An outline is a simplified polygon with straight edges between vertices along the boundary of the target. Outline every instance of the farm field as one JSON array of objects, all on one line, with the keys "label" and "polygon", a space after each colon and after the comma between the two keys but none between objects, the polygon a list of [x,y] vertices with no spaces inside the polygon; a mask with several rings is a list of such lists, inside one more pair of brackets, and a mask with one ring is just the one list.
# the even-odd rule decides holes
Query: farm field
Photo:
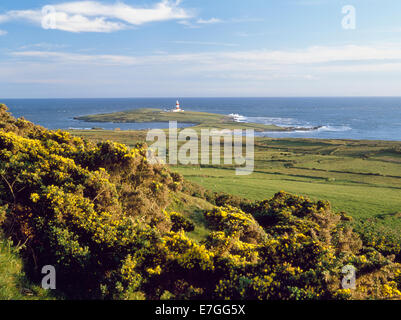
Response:
[{"label": "farm field", "polygon": [[[248,176],[236,176],[234,166],[175,166],[175,170],[184,175],[186,179],[213,191],[224,192],[253,200],[261,200],[269,198],[280,190],[307,196],[313,199],[320,199],[329,200],[336,211],[343,211],[352,216],[357,224],[363,224],[368,223],[374,225],[376,229],[394,233],[401,225],[401,142],[372,141],[303,139],[282,139],[256,138],[255,145],[255,168],[254,173]],[[146,133],[142,131],[114,131],[92,130],[90,131],[73,131],[74,134],[98,141],[107,139],[133,146],[138,142],[145,140]]]}]

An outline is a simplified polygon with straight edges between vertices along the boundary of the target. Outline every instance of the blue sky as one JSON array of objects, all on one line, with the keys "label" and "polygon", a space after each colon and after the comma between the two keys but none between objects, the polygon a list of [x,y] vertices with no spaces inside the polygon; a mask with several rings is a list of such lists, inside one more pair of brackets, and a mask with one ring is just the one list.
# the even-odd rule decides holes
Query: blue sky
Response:
[{"label": "blue sky", "polygon": [[[401,1],[391,0],[206,0],[135,0],[115,1],[1,0],[0,8],[0,98],[136,97],[187,97],[284,96],[400,96],[401,83]],[[342,7],[352,5],[356,11],[356,29],[344,29]]]}]

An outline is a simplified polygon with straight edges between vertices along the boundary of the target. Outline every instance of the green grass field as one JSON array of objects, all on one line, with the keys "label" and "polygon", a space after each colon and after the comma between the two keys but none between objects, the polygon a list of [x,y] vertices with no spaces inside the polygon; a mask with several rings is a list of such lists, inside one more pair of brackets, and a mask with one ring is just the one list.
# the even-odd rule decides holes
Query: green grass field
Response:
[{"label": "green grass field", "polygon": [[[175,170],[184,175],[186,179],[199,184],[211,190],[228,193],[255,200],[260,200],[269,198],[280,190],[308,196],[314,199],[329,200],[336,211],[344,211],[353,216],[357,224],[368,221],[374,223],[378,229],[384,228],[397,232],[401,226],[401,142],[336,140],[300,139],[279,139],[257,138],[255,142],[255,172],[248,176],[236,176],[234,166],[176,166]],[[134,146],[136,142],[145,140],[145,133],[137,131],[74,131],[75,134],[99,141],[108,139]]]}]

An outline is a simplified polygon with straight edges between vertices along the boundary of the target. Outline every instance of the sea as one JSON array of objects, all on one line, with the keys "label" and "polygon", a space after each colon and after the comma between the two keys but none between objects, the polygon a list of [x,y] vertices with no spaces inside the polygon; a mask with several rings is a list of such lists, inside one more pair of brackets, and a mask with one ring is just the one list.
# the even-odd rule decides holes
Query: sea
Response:
[{"label": "sea", "polygon": [[[217,113],[226,115],[235,114],[239,121],[272,124],[285,127],[304,128],[320,128],[310,131],[296,130],[292,132],[264,132],[257,135],[276,138],[286,137],[305,138],[340,139],[394,140],[401,141],[401,97],[390,97],[320,98],[185,98],[179,99],[182,109],[190,111],[195,111]],[[150,108],[171,109],[175,107],[176,98],[157,98],[83,99],[0,99],[0,103],[5,103],[15,117],[22,117],[35,123],[51,129],[90,129],[95,128],[129,130],[161,128],[168,128],[168,123],[91,123],[75,120],[74,117],[95,114],[131,110],[141,108]],[[189,124],[178,124],[183,128]]]}]

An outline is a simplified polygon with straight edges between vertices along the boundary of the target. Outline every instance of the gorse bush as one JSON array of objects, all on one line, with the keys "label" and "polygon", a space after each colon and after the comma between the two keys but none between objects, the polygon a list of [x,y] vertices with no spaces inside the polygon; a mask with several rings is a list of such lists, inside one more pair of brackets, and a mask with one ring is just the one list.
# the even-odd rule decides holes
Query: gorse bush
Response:
[{"label": "gorse bush", "polygon": [[171,230],[175,232],[182,230],[186,232],[190,232],[194,231],[195,227],[194,223],[193,223],[182,215],[178,213],[174,212],[173,212],[168,215],[170,215],[170,219],[173,225],[172,226]]},{"label": "gorse bush", "polygon": [[[171,223],[162,212],[167,200],[169,190],[168,185],[174,182],[167,170],[165,175],[159,174],[163,169],[147,164],[144,147],[140,147],[130,150],[125,146],[109,142],[93,145],[62,131],[52,132],[9,117],[4,106],[0,109],[2,121],[6,120],[0,133],[0,181],[1,206],[7,206],[7,213],[2,215],[3,229],[16,242],[27,243],[25,252],[29,267],[32,271],[48,264],[57,266],[59,287],[69,294],[85,297],[101,297],[105,291],[108,297],[119,294],[123,287],[124,282],[120,271],[127,256],[137,253],[138,247],[143,250],[159,237],[158,233],[170,230]],[[157,191],[151,187],[156,183],[160,184]],[[150,228],[151,222],[155,228]]]},{"label": "gorse bush", "polygon": [[[33,280],[39,281],[41,266],[54,265],[57,272],[57,289],[68,298],[113,299],[147,298],[154,299],[169,297],[176,299],[335,299],[358,298],[396,298],[400,296],[401,266],[393,261],[393,251],[380,250],[381,246],[361,238],[353,231],[348,216],[334,213],[328,202],[311,200],[283,192],[277,193],[272,199],[256,203],[223,194],[215,194],[186,182],[180,175],[171,172],[167,166],[148,164],[146,144],[130,149],[123,145],[108,141],[95,144],[61,131],[49,131],[22,119],[14,119],[2,104],[0,111],[0,224],[6,236],[16,243],[25,243],[22,251],[26,270]],[[204,241],[196,242],[188,236],[197,226],[183,214],[165,211],[174,195],[180,192],[205,199],[218,206],[204,213],[204,219],[210,231]],[[341,289],[342,268],[350,263],[357,268],[357,290],[345,290]]]}]

